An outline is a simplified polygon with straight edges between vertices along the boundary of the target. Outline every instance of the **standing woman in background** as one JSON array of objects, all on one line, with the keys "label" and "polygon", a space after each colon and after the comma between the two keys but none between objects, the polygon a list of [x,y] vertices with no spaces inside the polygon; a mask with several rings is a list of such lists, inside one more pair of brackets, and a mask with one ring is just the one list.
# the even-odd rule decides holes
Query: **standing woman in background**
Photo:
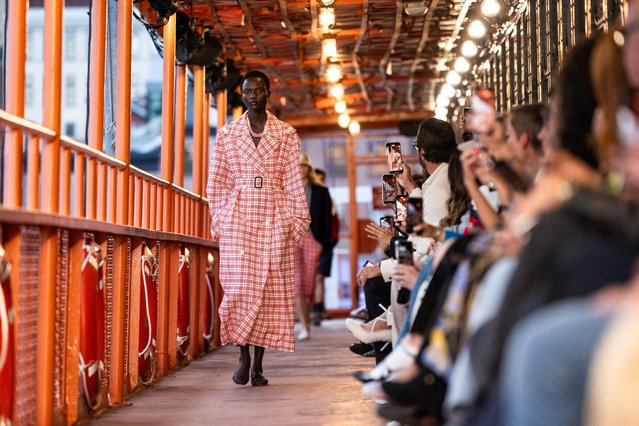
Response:
[{"label": "standing woman in background", "polygon": [[301,153],[300,158],[300,171],[311,219],[310,229],[300,241],[296,251],[295,260],[295,293],[298,317],[302,326],[302,330],[298,336],[298,340],[305,340],[310,338],[310,311],[314,298],[314,286],[316,275],[320,262],[320,257],[323,251],[332,249],[332,243],[331,224],[332,220],[331,201],[328,189],[320,184],[315,175],[310,159],[307,154]]},{"label": "standing woman in background", "polygon": [[[265,386],[269,381],[263,376],[262,359],[266,348],[294,351],[294,262],[296,245],[308,229],[309,215],[299,171],[300,141],[294,128],[278,119],[265,108],[270,94],[270,81],[263,72],[251,71],[245,75],[240,85],[242,99],[248,110],[238,119],[218,129],[208,180],[207,191],[211,216],[211,233],[214,239],[219,237],[220,263],[220,282],[225,293],[219,309],[221,324],[221,344],[232,343],[241,347],[240,362],[232,378],[235,383],[243,385],[251,381],[252,386]],[[255,346],[253,365],[249,354],[250,344]]]}]

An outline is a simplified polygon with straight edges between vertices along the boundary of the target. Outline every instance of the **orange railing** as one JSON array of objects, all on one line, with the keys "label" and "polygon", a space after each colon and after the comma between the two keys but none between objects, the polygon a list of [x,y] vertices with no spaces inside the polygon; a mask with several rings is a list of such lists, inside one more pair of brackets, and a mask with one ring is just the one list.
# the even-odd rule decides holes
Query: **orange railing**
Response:
[{"label": "orange railing", "polygon": [[[24,120],[24,97],[27,0],[12,0],[8,13],[6,110],[0,110],[0,131],[4,131],[3,196],[0,206],[0,242],[12,267],[9,278],[14,312],[16,352],[11,355],[16,367],[13,409],[9,419],[15,424],[70,424],[110,405],[123,403],[128,394],[139,387],[138,363],[142,257],[147,246],[158,260],[155,281],[157,289],[157,351],[154,356],[158,376],[166,375],[184,360],[177,355],[176,326],[178,319],[178,268],[181,252],[190,253],[189,294],[190,345],[187,360],[199,356],[206,346],[203,340],[205,303],[209,303],[205,276],[211,254],[217,258],[217,244],[209,239],[210,220],[204,192],[207,172],[209,96],[204,93],[204,68],[194,66],[194,127],[193,192],[183,188],[184,135],[186,87],[186,69],[176,66],[174,58],[175,20],[173,16],[162,31],[165,40],[161,176],[155,176],[130,165],[131,0],[118,0],[117,92],[116,109],[116,156],[103,153],[104,100],[102,96],[104,85],[106,0],[93,0],[91,14],[90,96],[88,145],[60,133],[61,102],[62,0],[45,0],[44,67],[48,73],[43,85],[43,124]],[[104,253],[105,290],[98,306],[104,305],[104,353],[99,354],[105,367],[99,404],[84,401],[78,365],[81,348],[81,317],[85,287],[82,273],[87,241]],[[218,305],[222,296],[219,283],[215,282],[215,301]],[[224,102],[218,112],[218,121],[225,120]],[[217,323],[213,341],[219,342]]]}]

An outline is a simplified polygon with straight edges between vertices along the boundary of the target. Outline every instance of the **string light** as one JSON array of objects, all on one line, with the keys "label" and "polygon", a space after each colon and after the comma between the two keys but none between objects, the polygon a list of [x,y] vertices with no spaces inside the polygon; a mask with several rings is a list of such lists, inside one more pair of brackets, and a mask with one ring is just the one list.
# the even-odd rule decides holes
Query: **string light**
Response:
[{"label": "string light", "polygon": [[343,100],[341,100],[337,102],[334,107],[336,112],[340,114],[345,113],[347,109],[347,105],[345,101]]},{"label": "string light", "polygon": [[440,94],[437,98],[436,101],[436,105],[438,106],[447,107],[450,105],[450,101],[449,98]]},{"label": "string light", "polygon": [[327,66],[326,73],[326,79],[331,83],[337,83],[342,77],[341,69],[339,65],[335,64],[334,64]]},{"label": "string light", "polygon": [[361,129],[360,125],[358,121],[352,120],[348,126],[348,129],[351,135],[355,136],[359,134]]},{"label": "string light", "polygon": [[454,86],[458,85],[461,81],[461,77],[457,71],[452,70],[447,74],[446,81],[446,82],[452,86]]},{"label": "string light", "polygon": [[344,95],[344,89],[343,85],[338,83],[339,84],[335,84],[330,87],[330,95],[337,99],[341,99]]},{"label": "string light", "polygon": [[478,51],[477,45],[471,40],[467,40],[462,43],[461,48],[461,52],[463,56],[468,57],[475,57]]},{"label": "string light", "polygon": [[500,3],[496,0],[483,0],[480,9],[482,14],[488,18],[492,18],[498,15],[501,9]]},{"label": "string light", "polygon": [[468,28],[468,32],[469,36],[475,39],[478,39],[484,37],[486,33],[486,28],[484,24],[480,21],[478,20],[474,20],[469,24]]},{"label": "string light", "polygon": [[435,116],[439,118],[444,117],[443,119],[445,120],[448,114],[448,109],[442,106],[438,106],[435,110]]},{"label": "string light", "polygon": [[343,113],[339,115],[338,120],[338,125],[342,128],[346,128],[348,127],[350,122],[350,118],[348,114],[344,113]]},{"label": "string light", "polygon": [[321,43],[322,51],[323,55],[327,58],[331,58],[337,55],[337,46],[336,39],[333,37],[325,37],[327,38],[323,38]]},{"label": "string light", "polygon": [[441,89],[441,95],[442,95],[449,98],[455,95],[455,89],[449,84],[444,84]]},{"label": "string light", "polygon": [[467,72],[470,68],[470,64],[464,57],[460,57],[458,58],[457,58],[454,64],[454,68],[457,72],[462,73],[463,73]]},{"label": "string light", "polygon": [[331,6],[334,2],[336,0],[321,0],[321,3],[325,6]]},{"label": "string light", "polygon": [[324,32],[328,32],[331,27],[334,26],[336,21],[335,14],[333,7],[320,7],[319,21],[320,25],[323,29]]}]

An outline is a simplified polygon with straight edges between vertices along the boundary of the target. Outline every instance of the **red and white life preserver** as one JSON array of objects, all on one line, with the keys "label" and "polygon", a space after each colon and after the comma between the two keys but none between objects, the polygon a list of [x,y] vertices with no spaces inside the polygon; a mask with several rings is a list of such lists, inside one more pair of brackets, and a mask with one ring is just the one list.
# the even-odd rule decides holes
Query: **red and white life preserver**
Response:
[{"label": "red and white life preserver", "polygon": [[104,354],[104,285],[103,276],[100,272],[103,263],[100,246],[86,236],[83,240],[83,256],[81,284],[80,335],[79,370],[80,390],[87,404],[91,409],[95,409],[100,405],[102,385],[102,379],[104,368],[103,358]]},{"label": "red and white life preserver", "polygon": [[215,257],[210,253],[208,253],[207,260],[208,260],[205,275],[206,296],[204,310],[204,329],[203,336],[207,349],[211,347],[214,330],[214,291],[213,287],[214,279],[214,267]]},{"label": "red and white life preserver", "polygon": [[190,344],[190,319],[189,296],[189,284],[190,254],[188,248],[180,246],[178,277],[178,309],[177,332],[177,351],[179,356],[183,358],[187,357]]},{"label": "red and white life preserver", "polygon": [[13,415],[15,384],[14,331],[14,312],[12,306],[11,291],[9,277],[11,266],[6,260],[4,249],[0,246],[0,424],[11,424]]},{"label": "red and white life preserver", "polygon": [[142,248],[141,271],[140,317],[139,326],[139,345],[138,372],[141,382],[145,384],[151,383],[155,376],[156,370],[155,362],[157,347],[157,290],[156,286],[157,272],[157,266],[156,259],[152,252],[145,243]]}]

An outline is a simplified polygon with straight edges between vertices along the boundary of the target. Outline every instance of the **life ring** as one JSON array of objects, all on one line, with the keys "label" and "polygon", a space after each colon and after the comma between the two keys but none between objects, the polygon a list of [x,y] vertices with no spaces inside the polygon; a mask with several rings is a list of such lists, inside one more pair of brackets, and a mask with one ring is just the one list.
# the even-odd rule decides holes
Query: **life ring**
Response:
[{"label": "life ring", "polygon": [[155,377],[156,371],[157,329],[157,290],[156,286],[157,276],[157,264],[156,259],[152,252],[145,243],[142,249],[143,254],[141,260],[141,285],[140,304],[138,372],[140,380],[143,384],[150,384]]},{"label": "life ring", "polygon": [[187,247],[180,246],[178,277],[178,309],[177,332],[177,347],[178,355],[183,359],[187,357],[190,344],[190,319],[189,296],[189,285],[190,253]]},{"label": "life ring", "polygon": [[100,272],[103,265],[101,247],[90,238],[84,237],[83,242],[83,257],[81,281],[80,337],[79,370],[80,389],[88,406],[94,411],[101,403],[102,378],[104,369],[103,357],[104,353],[104,308],[103,291],[104,285],[103,276]]},{"label": "life ring", "polygon": [[204,329],[203,336],[206,348],[208,349],[212,347],[212,341],[214,330],[214,291],[213,287],[214,283],[214,265],[215,259],[212,253],[208,253],[207,260],[207,265],[205,273],[205,278],[206,294],[204,310]]},{"label": "life ring", "polygon": [[11,264],[6,261],[4,249],[0,246],[0,424],[12,424],[15,392],[14,324],[14,312],[12,306],[11,292],[9,276],[11,268]]}]

